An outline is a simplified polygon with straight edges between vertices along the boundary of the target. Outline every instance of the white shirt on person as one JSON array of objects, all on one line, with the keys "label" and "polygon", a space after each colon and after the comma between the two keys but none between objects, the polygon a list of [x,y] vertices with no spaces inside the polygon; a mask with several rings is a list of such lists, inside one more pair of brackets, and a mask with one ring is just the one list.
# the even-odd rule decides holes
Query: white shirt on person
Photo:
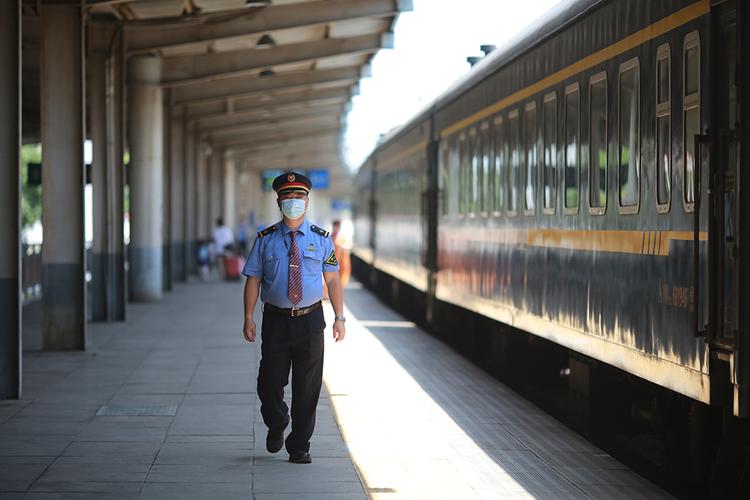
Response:
[{"label": "white shirt on person", "polygon": [[213,238],[214,248],[216,253],[222,253],[227,245],[233,244],[234,238],[232,230],[226,225],[214,227],[213,233],[212,240]]}]

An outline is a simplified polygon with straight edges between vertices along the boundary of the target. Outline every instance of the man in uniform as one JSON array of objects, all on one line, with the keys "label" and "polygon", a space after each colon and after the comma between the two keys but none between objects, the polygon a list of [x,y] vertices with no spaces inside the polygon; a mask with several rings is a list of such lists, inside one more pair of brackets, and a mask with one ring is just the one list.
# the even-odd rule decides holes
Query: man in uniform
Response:
[{"label": "man in uniform", "polygon": [[[338,273],[339,266],[329,233],[305,220],[311,181],[304,175],[288,172],[274,179],[273,188],[278,196],[277,202],[283,217],[281,221],[259,232],[243,271],[247,278],[244,294],[245,315],[243,333],[247,341],[255,342],[257,328],[252,316],[260,292],[263,308],[261,358],[257,390],[261,403],[261,413],[268,430],[265,446],[269,452],[276,453],[286,444],[290,463],[310,463],[309,442],[314,430],[316,409],[322,384],[323,357],[325,324],[322,307],[324,277],[335,316],[332,335],[337,342],[344,339],[343,292]],[[292,372],[291,432],[284,442],[284,431],[290,420],[288,408],[283,399],[284,389],[288,382],[290,367]]]}]

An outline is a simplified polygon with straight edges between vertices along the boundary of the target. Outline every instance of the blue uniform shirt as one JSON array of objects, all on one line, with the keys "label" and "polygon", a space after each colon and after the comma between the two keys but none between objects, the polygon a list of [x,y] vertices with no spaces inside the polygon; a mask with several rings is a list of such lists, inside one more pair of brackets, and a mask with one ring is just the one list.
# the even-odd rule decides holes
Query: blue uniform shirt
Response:
[{"label": "blue uniform shirt", "polygon": [[[243,270],[243,275],[250,277],[261,277],[261,301],[283,308],[290,308],[294,306],[288,298],[289,254],[291,242],[290,229],[280,222],[274,225],[275,230],[263,236],[257,236]],[[302,300],[296,307],[303,308],[322,300],[323,294],[322,272],[338,271],[339,267],[333,242],[328,235],[324,236],[312,230],[310,225],[306,219],[299,228],[296,238],[302,261]]]}]

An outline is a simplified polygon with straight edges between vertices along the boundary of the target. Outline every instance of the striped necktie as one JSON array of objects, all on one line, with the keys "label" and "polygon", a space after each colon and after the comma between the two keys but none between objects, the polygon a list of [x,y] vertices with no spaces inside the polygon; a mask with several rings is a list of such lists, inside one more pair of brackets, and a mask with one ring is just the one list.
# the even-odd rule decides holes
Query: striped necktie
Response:
[{"label": "striped necktie", "polygon": [[292,304],[296,305],[299,304],[302,298],[302,283],[301,262],[301,258],[298,246],[296,241],[297,231],[293,231],[289,233],[291,240],[289,259],[289,271],[288,296]]}]

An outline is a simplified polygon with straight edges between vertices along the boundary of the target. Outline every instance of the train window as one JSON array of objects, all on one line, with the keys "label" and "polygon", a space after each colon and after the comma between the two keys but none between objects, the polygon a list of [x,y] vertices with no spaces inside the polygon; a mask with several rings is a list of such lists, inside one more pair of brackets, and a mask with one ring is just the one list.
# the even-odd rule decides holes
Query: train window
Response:
[{"label": "train window", "polygon": [[579,201],[579,194],[578,189],[579,181],[580,107],[580,88],[577,82],[566,87],[565,92],[565,162],[564,166],[565,170],[564,180],[565,196],[564,202],[566,214],[574,214],[578,213]]},{"label": "train window", "polygon": [[700,133],[700,41],[698,32],[696,31],[687,34],[684,41],[683,56],[684,71],[683,76],[683,115],[684,195],[685,210],[689,212],[693,210],[693,205],[695,198],[695,170],[698,165],[695,156],[695,145],[694,136]]},{"label": "train window", "polygon": [[469,203],[468,212],[470,216],[474,216],[478,210],[479,204],[480,166],[480,155],[481,145],[480,138],[477,134],[476,129],[471,129],[469,137],[470,159],[470,170],[468,180],[468,189],[469,187],[468,200]]},{"label": "train window", "polygon": [[618,176],[619,198],[619,207],[620,213],[636,213],[638,209],[640,192],[640,146],[639,142],[640,78],[639,59],[635,58],[623,63],[620,67],[619,82],[619,126],[618,157],[619,161]]},{"label": "train window", "polygon": [[469,171],[468,162],[468,146],[466,137],[463,133],[459,139],[459,162],[458,167],[459,179],[458,200],[459,198],[458,211],[460,217],[467,213],[468,197],[467,195],[468,189],[467,175]]},{"label": "train window", "polygon": [[524,129],[524,144],[525,150],[523,178],[524,178],[525,215],[535,214],[535,207],[536,181],[538,156],[537,150],[538,144],[537,111],[535,102],[530,102],[525,106]]},{"label": "train window", "polygon": [[503,185],[504,175],[507,163],[507,138],[505,134],[506,129],[503,122],[502,117],[497,117],[494,121],[494,148],[493,152],[494,156],[494,171],[493,184],[494,198],[493,211],[495,215],[499,215],[502,209],[504,201],[503,196],[504,192]]},{"label": "train window", "polygon": [[589,144],[589,191],[590,213],[599,215],[605,213],[607,200],[607,163],[608,157],[607,130],[607,72],[601,72],[591,77],[589,84],[589,125],[590,129]]},{"label": "train window", "polygon": [[509,138],[509,150],[510,160],[508,180],[508,215],[513,216],[517,214],[518,197],[517,188],[522,154],[521,149],[519,123],[519,112],[517,109],[510,112],[508,116]]},{"label": "train window", "polygon": [[490,193],[491,185],[491,171],[490,167],[491,163],[492,143],[490,133],[490,125],[488,121],[481,125],[480,134],[482,147],[481,152],[481,162],[480,211],[485,217],[490,209],[491,201],[491,197]]},{"label": "train window", "polygon": [[545,214],[552,214],[555,210],[555,178],[557,163],[557,94],[553,92],[544,96],[543,107],[543,129],[542,133],[543,149],[543,179],[544,183],[543,202],[543,210]]},{"label": "train window", "polygon": [[656,123],[656,171],[657,187],[656,191],[657,211],[661,213],[669,212],[671,199],[671,61],[671,50],[669,44],[663,44],[657,48],[657,72],[656,76],[657,82]]}]

